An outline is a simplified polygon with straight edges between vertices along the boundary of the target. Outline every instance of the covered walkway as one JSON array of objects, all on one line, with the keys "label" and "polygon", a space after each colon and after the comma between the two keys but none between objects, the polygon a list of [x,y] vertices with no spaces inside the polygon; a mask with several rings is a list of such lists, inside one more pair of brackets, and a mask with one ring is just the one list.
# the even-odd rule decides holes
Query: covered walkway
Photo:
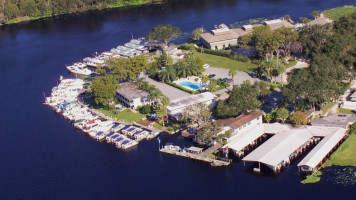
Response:
[{"label": "covered walkway", "polygon": [[325,138],[323,138],[319,144],[315,146],[311,152],[298,164],[298,168],[300,171],[309,172],[317,170],[321,165],[323,162],[342,142],[345,137],[346,129],[340,128],[338,130],[333,133],[328,134]]}]

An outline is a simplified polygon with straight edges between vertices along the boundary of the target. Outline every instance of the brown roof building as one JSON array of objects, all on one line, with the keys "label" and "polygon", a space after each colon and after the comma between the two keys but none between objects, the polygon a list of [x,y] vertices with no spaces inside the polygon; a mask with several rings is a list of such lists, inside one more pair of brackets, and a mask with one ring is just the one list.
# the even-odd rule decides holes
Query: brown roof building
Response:
[{"label": "brown roof building", "polygon": [[259,118],[263,115],[263,113],[259,111],[255,111],[251,112],[245,113],[233,118],[231,118],[216,120],[216,122],[225,126],[228,126],[235,129],[239,128],[247,124],[253,120]]}]

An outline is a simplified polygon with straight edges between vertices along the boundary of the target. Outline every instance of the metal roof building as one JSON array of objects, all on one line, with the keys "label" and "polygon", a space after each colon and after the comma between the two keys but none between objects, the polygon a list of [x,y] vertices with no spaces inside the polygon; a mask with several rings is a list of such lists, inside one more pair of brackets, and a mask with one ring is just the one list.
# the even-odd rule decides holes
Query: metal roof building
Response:
[{"label": "metal roof building", "polygon": [[337,131],[328,135],[319,142],[302,161],[298,164],[298,168],[302,171],[312,171],[317,170],[318,167],[322,164],[323,160],[327,158],[330,153],[340,144],[345,137],[346,129],[340,128]]},{"label": "metal roof building", "polygon": [[299,149],[299,148],[308,143],[308,141],[314,136],[310,132],[305,129],[294,129],[296,130],[285,131],[277,134],[268,140],[255,150],[242,159],[243,161],[252,162],[256,162],[265,164],[275,171],[283,161],[289,161],[289,156]]}]

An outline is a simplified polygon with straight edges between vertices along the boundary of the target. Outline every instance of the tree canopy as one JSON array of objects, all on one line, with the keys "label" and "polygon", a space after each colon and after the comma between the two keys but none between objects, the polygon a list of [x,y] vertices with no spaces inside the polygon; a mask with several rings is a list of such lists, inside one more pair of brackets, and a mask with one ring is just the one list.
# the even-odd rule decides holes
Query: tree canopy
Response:
[{"label": "tree canopy", "polygon": [[259,83],[251,84],[250,81],[246,81],[239,85],[234,86],[228,99],[219,102],[216,107],[215,111],[217,117],[221,118],[225,118],[232,117],[236,116],[243,112],[256,110],[262,103],[257,99],[261,96],[266,94],[265,91],[267,89],[262,87],[264,86]]},{"label": "tree canopy", "polygon": [[105,75],[107,76],[99,76],[94,78],[90,85],[91,92],[94,97],[95,103],[98,105],[104,106],[108,106],[109,101],[112,101],[116,92],[117,86],[117,81],[114,77],[110,75]]},{"label": "tree canopy", "polygon": [[156,41],[160,44],[166,46],[167,46],[170,41],[177,38],[181,35],[181,30],[177,27],[172,26],[172,25],[167,24],[165,25],[159,25],[155,27],[150,31],[146,37],[150,42]]}]

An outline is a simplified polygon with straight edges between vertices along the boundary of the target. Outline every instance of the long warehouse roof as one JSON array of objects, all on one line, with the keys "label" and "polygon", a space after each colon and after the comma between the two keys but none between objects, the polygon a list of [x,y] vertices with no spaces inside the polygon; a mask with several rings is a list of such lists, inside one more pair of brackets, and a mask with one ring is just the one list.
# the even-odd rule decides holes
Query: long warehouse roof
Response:
[{"label": "long warehouse roof", "polygon": [[299,166],[307,166],[311,168],[315,168],[325,157],[337,144],[337,143],[341,141],[345,136],[346,129],[340,128],[335,132],[328,135],[319,142],[319,144],[315,147],[313,149],[298,165]]},{"label": "long warehouse roof", "polygon": [[268,140],[255,150],[242,159],[243,161],[260,162],[272,166],[276,166],[284,160],[291,154],[314,136],[306,129],[294,129],[296,130],[285,131],[277,134]]}]

